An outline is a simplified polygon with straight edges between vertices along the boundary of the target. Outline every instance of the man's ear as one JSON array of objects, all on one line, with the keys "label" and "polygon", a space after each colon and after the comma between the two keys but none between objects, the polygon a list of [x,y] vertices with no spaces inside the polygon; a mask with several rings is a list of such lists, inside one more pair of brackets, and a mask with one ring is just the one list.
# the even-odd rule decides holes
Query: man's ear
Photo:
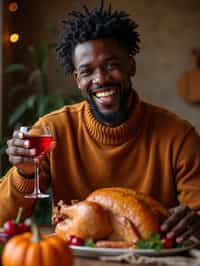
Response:
[{"label": "man's ear", "polygon": [[76,82],[78,86],[78,88],[80,88],[79,84],[80,82],[79,81],[78,74],[76,70],[74,70],[73,73],[73,77]]},{"label": "man's ear", "polygon": [[133,56],[129,56],[129,60],[130,70],[130,74],[131,76],[135,76],[136,70],[136,64],[135,60]]}]

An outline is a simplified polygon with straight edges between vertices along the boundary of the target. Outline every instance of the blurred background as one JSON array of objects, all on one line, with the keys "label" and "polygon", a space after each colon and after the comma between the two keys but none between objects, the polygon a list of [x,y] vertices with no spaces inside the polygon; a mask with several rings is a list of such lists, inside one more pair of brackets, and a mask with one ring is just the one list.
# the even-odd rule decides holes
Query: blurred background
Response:
[{"label": "blurred background", "polygon": [[[70,104],[81,100],[81,97],[71,76],[65,75],[62,66],[60,66],[56,57],[55,47],[62,25],[61,20],[65,18],[68,11],[81,9],[81,5],[85,4],[91,7],[98,5],[100,1],[92,0],[61,0],[57,1],[49,0],[40,1],[36,0],[0,0],[0,33],[2,40],[0,44],[0,138],[1,164],[1,176],[9,166],[5,154],[5,143],[15,127],[21,124],[31,124],[40,116],[65,104]],[[104,1],[106,6],[110,2],[114,9],[126,10],[137,23],[141,39],[141,52],[136,56],[137,72],[133,81],[134,87],[144,100],[169,109],[192,123],[200,133],[200,77],[199,60],[200,38],[199,30],[200,20],[200,0],[194,0],[117,0]]]}]

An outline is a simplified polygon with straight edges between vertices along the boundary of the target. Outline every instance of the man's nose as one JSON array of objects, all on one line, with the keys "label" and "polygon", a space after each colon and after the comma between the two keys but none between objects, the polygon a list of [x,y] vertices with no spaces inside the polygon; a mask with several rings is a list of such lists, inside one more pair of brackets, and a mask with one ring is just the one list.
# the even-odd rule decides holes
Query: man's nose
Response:
[{"label": "man's nose", "polygon": [[109,79],[109,74],[103,69],[99,69],[95,71],[94,76],[92,80],[92,83],[96,85],[104,85]]}]

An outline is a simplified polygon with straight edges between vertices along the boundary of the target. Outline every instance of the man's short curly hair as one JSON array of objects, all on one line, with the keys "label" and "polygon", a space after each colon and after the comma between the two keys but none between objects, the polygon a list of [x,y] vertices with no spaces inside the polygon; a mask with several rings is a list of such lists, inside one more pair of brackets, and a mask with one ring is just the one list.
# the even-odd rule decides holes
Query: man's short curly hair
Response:
[{"label": "man's short curly hair", "polygon": [[139,52],[139,45],[140,41],[138,32],[134,30],[139,26],[129,17],[129,16],[126,12],[122,11],[113,11],[110,4],[107,10],[104,6],[104,1],[102,0],[99,8],[95,8],[90,10],[87,6],[83,6],[83,12],[73,11],[68,14],[70,18],[63,20],[64,28],[57,49],[59,58],[64,67],[66,73],[72,73],[75,69],[73,61],[73,56],[74,50],[77,44],[91,40],[102,38],[113,38],[117,40],[123,46],[127,49],[130,56],[134,56],[135,54]]}]

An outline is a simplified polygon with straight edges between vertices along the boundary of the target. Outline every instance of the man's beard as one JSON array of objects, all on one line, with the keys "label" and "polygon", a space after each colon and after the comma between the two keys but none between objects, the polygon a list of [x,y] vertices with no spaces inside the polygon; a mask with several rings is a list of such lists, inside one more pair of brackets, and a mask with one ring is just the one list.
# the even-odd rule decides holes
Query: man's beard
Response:
[{"label": "man's beard", "polygon": [[122,87],[118,85],[118,102],[118,110],[105,114],[99,111],[99,108],[98,108],[94,99],[91,94],[85,98],[88,102],[90,106],[91,111],[94,117],[100,122],[104,124],[107,124],[111,126],[116,126],[127,120],[130,113],[130,108],[131,110],[132,104],[127,109],[127,103],[129,98],[132,91],[131,85],[127,91],[125,91],[120,88]]}]

